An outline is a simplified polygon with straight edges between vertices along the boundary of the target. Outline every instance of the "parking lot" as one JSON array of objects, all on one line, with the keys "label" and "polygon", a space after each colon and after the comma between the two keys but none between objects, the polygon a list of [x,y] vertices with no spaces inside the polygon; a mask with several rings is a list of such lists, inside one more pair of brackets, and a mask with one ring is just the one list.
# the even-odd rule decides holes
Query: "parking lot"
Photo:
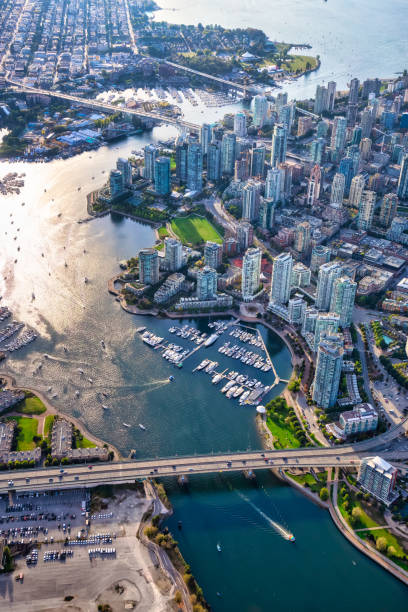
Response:
[{"label": "parking lot", "polygon": [[[14,541],[23,550],[16,560],[16,570],[11,574],[0,576],[0,611],[34,612],[48,610],[62,610],[95,611],[97,602],[110,603],[114,611],[124,609],[124,601],[133,603],[139,612],[158,612],[166,609],[169,587],[168,581],[155,567],[156,561],[135,537],[140,519],[151,502],[132,490],[118,498],[107,500],[109,507],[90,513],[84,506],[89,509],[89,496],[87,492],[79,491],[65,491],[60,495],[43,494],[14,497],[12,507],[5,495],[0,501],[0,525],[8,542]],[[64,602],[65,596],[73,596],[73,601]],[[160,585],[160,591],[156,585],[157,580]]]},{"label": "parking lot", "polygon": [[11,504],[8,496],[3,495],[0,500],[0,530],[1,536],[6,538],[9,544],[51,543],[55,540],[63,540],[84,527],[86,522],[86,512],[89,502],[89,493],[80,490],[13,495],[13,500]]}]

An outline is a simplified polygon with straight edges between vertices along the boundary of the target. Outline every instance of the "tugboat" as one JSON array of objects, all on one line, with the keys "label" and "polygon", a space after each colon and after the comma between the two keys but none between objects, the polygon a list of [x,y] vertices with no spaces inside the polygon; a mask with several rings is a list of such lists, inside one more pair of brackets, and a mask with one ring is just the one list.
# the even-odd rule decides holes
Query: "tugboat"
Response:
[{"label": "tugboat", "polygon": [[174,382],[175,381],[175,377],[171,375],[168,377],[168,379],[170,382]]}]

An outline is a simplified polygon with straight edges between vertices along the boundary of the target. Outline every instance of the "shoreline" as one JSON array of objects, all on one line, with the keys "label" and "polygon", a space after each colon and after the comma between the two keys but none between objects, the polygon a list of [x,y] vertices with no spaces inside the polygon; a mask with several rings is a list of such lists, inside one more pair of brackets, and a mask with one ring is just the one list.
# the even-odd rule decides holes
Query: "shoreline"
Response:
[{"label": "shoreline", "polygon": [[41,400],[45,406],[47,410],[40,415],[27,415],[16,413],[18,416],[38,418],[38,416],[43,417],[50,415],[62,416],[73,423],[87,439],[99,446],[108,445],[108,451],[114,451],[114,460],[121,461],[123,457],[119,450],[112,444],[99,438],[90,432],[82,422],[81,420],[73,416],[67,414],[53,406],[44,393],[38,390],[31,388],[18,386],[15,378],[3,371],[0,371],[0,378],[4,379],[11,390],[21,390],[31,392]]},{"label": "shoreline", "polygon": [[[332,481],[330,476],[331,468],[328,472],[328,476],[327,485],[329,490],[329,498],[327,502],[322,501],[319,497],[305,487],[288,476],[284,470],[273,469],[269,470],[281,481],[297,490],[309,500],[323,509],[328,511],[333,523],[344,537],[358,550],[402,582],[408,586],[408,573],[396,564],[376,551],[360,538],[348,525],[343,518],[337,506],[337,489],[338,481]],[[265,421],[260,415],[256,417],[256,425],[264,450],[273,449],[273,436],[268,427]],[[333,493],[333,499],[330,493],[331,491]],[[336,487],[333,492],[332,486]]]}]

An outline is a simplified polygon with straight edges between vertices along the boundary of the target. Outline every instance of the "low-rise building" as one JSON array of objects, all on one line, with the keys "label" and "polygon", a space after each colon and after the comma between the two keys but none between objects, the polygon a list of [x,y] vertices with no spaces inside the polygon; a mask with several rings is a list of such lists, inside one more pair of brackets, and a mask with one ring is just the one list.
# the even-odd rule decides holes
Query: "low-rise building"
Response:
[{"label": "low-rise building", "polygon": [[0,390],[0,412],[1,412],[15,405],[25,399],[25,393],[22,391],[17,391],[5,389],[6,390]]},{"label": "low-rise building", "polygon": [[233,299],[232,296],[220,293],[213,299],[206,300],[202,300],[195,296],[191,297],[182,297],[179,302],[175,305],[175,309],[180,311],[189,310],[199,310],[204,309],[217,310],[217,308],[222,308],[222,309],[231,307],[233,303]]},{"label": "low-rise building", "polygon": [[339,420],[340,426],[346,436],[369,431],[376,431],[378,424],[378,413],[370,404],[364,403],[356,406],[354,410],[344,412],[340,414]]},{"label": "low-rise building", "polygon": [[176,272],[170,275],[161,286],[154,294],[154,301],[159,304],[163,304],[168,302],[173,297],[177,295],[182,290],[183,284],[185,280],[185,276],[181,273]]}]

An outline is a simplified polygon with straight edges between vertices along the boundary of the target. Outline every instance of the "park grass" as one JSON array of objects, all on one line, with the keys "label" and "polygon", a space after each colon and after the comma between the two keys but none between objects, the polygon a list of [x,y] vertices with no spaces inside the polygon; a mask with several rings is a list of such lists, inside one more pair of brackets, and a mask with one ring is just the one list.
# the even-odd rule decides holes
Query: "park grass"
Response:
[{"label": "park grass", "polygon": [[48,415],[47,417],[46,415],[44,426],[44,436],[46,439],[49,435],[55,419],[55,415]]},{"label": "park grass", "polygon": [[269,417],[267,419],[267,425],[274,437],[275,447],[278,448],[296,448],[300,447],[300,443],[297,439],[292,431],[287,427],[283,426],[273,418]]},{"label": "park grass", "polygon": [[169,236],[169,234],[167,228],[164,226],[163,226],[158,229],[158,233],[160,238],[163,239]]},{"label": "park grass", "polygon": [[291,478],[303,486],[307,486],[312,492],[319,494],[321,489],[326,486],[327,482],[327,472],[317,473],[318,480],[316,481],[313,475],[309,472],[305,474],[292,474],[289,472],[285,473]]},{"label": "park grass", "polygon": [[33,418],[23,417],[8,417],[11,419],[16,421],[18,426],[21,430],[18,435],[17,440],[17,451],[32,450],[37,446],[33,440],[33,436],[37,435],[38,424],[38,420]]},{"label": "park grass", "polygon": [[316,57],[304,55],[288,55],[286,61],[282,63],[282,67],[290,72],[301,73],[307,70],[307,69],[312,70],[316,68],[318,64],[318,61]]},{"label": "park grass", "polygon": [[89,440],[84,437],[82,437],[77,439],[76,446],[78,448],[92,448],[96,447],[96,444]]},{"label": "park grass", "polygon": [[[408,569],[408,564],[405,560],[405,552],[398,540],[388,529],[378,529],[371,531],[367,530],[375,527],[380,527],[380,524],[368,514],[362,502],[358,500],[354,492],[348,489],[348,496],[349,507],[345,509],[343,496],[339,488],[338,495],[338,506],[341,513],[348,524],[354,531],[358,529],[356,535],[367,542],[370,546],[375,547],[375,541],[380,537],[386,538],[387,546],[393,546],[396,552],[396,556],[390,558],[404,569]],[[350,518],[354,507],[359,507],[361,511],[361,516],[357,524],[352,525]],[[385,521],[381,514],[376,513],[376,518],[384,524]],[[367,531],[359,531],[366,527]]]},{"label": "park grass", "polygon": [[158,251],[162,251],[164,248],[164,243],[162,242],[158,244],[153,248]]},{"label": "park grass", "polygon": [[204,217],[200,217],[196,215],[191,215],[187,217],[180,217],[172,220],[171,225],[173,231],[180,239],[184,243],[189,243],[195,246],[203,243],[207,241],[213,241],[222,244],[222,239],[220,235],[211,223]]},{"label": "park grass", "polygon": [[23,414],[32,415],[39,415],[44,413],[47,409],[43,402],[42,402],[40,398],[34,396],[32,397],[28,397],[24,400],[17,406],[16,411]]}]

